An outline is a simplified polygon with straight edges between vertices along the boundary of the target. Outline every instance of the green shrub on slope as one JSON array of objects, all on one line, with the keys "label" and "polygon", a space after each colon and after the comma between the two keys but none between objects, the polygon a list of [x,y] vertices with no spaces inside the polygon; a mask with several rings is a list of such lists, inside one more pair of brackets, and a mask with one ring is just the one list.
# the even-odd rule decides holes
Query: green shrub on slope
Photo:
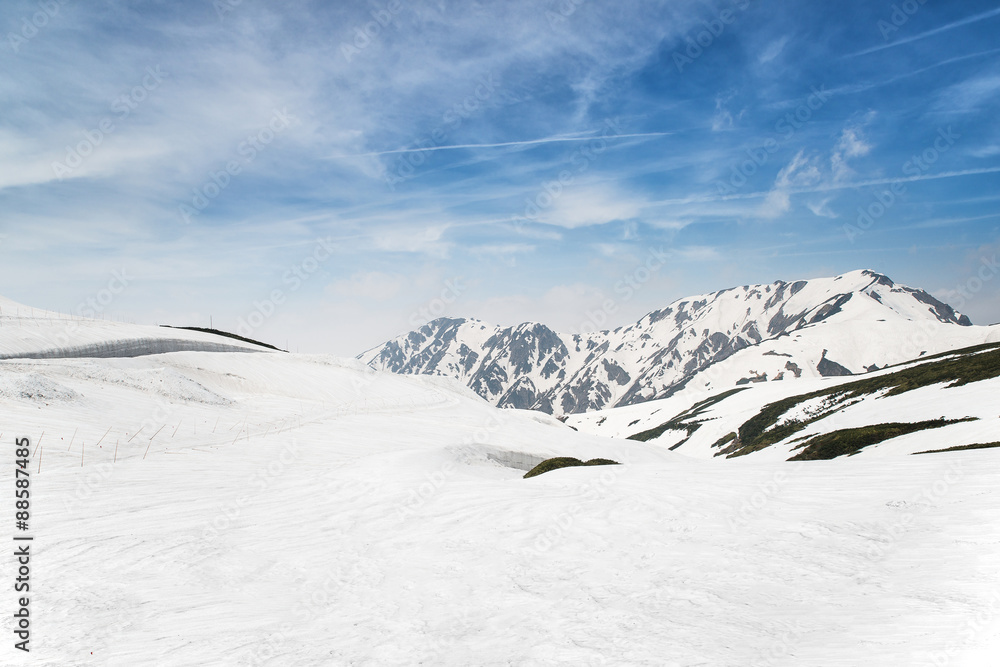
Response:
[{"label": "green shrub on slope", "polygon": [[525,474],[523,478],[527,479],[560,468],[582,466],[605,465],[619,465],[618,462],[608,459],[598,458],[589,460],[585,462],[573,457],[555,457],[541,462]]},{"label": "green shrub on slope", "polygon": [[840,456],[857,454],[863,448],[898,436],[933,428],[938,428],[955,423],[974,420],[975,418],[948,420],[943,418],[914,423],[885,423],[856,428],[838,430],[814,436],[797,447],[801,452],[788,461],[829,460]]}]

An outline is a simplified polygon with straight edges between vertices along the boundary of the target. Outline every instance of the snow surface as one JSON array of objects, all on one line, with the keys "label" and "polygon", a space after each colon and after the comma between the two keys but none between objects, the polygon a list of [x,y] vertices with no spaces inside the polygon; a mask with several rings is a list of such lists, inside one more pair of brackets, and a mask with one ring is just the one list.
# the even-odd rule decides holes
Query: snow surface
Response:
[{"label": "snow surface", "polygon": [[[995,450],[796,463],[759,459],[701,460],[666,451],[663,446],[584,434],[542,414],[493,408],[455,380],[374,372],[357,361],[307,355],[182,352],[125,359],[0,360],[0,439],[12,459],[0,468],[0,486],[13,486],[13,437],[31,437],[32,522],[31,654],[13,651],[10,614],[3,665],[713,665],[992,665],[1000,647],[1000,493],[1000,458]],[[561,469],[526,481],[514,463],[557,455],[613,458],[623,466]],[[782,383],[768,383],[731,397],[750,406]],[[14,558],[0,557],[0,581],[13,581]]]},{"label": "snow surface", "polygon": [[272,352],[270,349],[235,339],[204,332],[166,327],[121,323],[33,309],[0,297],[0,359],[27,358],[108,357],[129,357],[178,351],[246,352]]}]

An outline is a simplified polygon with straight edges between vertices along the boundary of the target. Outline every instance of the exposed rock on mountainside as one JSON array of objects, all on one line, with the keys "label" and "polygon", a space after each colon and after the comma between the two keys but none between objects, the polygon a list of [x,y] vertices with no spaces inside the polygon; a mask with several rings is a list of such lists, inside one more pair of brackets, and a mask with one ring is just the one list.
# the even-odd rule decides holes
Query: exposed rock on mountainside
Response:
[{"label": "exposed rock on mountainside", "polygon": [[[371,367],[406,374],[439,374],[458,378],[491,403],[504,407],[533,409],[563,415],[663,398],[689,386],[730,387],[747,383],[860,373],[917,356],[979,341],[969,319],[922,290],[898,285],[884,275],[870,271],[855,271],[838,277],[738,287],[681,299],[627,327],[587,334],[560,334],[537,322],[502,328],[471,319],[440,318],[358,356]],[[953,334],[969,327],[968,341],[955,342]]]}]

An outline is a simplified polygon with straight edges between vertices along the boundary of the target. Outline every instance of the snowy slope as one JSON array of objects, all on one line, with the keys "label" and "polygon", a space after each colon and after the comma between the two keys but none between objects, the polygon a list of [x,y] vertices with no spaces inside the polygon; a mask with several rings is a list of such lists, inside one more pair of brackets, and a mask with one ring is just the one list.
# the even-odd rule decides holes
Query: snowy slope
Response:
[{"label": "snowy slope", "polygon": [[255,352],[271,351],[266,348],[241,341],[203,332],[180,329],[130,324],[79,317],[31,308],[0,296],[0,359],[29,358],[108,357],[129,357],[177,351]]},{"label": "snowy slope", "polygon": [[[949,420],[973,419],[899,436],[861,450],[856,456],[868,458],[911,454],[916,452],[982,443],[1000,442],[1000,375],[1000,370],[990,377],[958,386],[950,386],[951,382],[934,382],[893,396],[883,389],[841,401],[837,394],[802,401],[784,413],[778,423],[822,417],[773,445],[747,455],[757,460],[784,460],[797,453],[799,444],[815,435],[885,423],[914,423],[941,418]],[[742,426],[768,405],[787,399],[836,387],[843,394],[858,383],[891,377],[903,370],[927,368],[948,360],[966,358],[973,364],[981,365],[982,353],[973,348],[967,352],[959,351],[934,359],[921,360],[857,376],[802,379],[794,383],[774,382],[749,385],[726,391],[702,387],[691,387],[667,399],[569,417],[566,423],[583,432],[624,439],[666,424],[672,424],[663,433],[647,442],[693,457],[712,458],[731,453],[718,443],[727,434],[739,432]],[[995,344],[984,351],[994,353],[994,365],[997,348]],[[697,422],[697,429],[687,428]]]},{"label": "snowy slope", "polygon": [[[376,373],[359,362],[301,355],[184,352],[126,359],[0,360],[0,439],[12,452],[14,435],[31,438],[33,567],[31,575],[32,651],[29,657],[4,646],[3,664],[58,665],[714,665],[932,665],[989,665],[1000,644],[1000,576],[994,566],[1000,551],[1000,461],[995,450],[868,461],[861,457],[813,463],[687,458],[658,445],[582,434],[544,414],[493,408],[455,380]],[[622,466],[565,469],[522,480],[526,460],[566,455],[616,458]],[[13,581],[14,560],[0,558],[0,580]],[[0,467],[0,486],[13,486],[13,463]]]},{"label": "snowy slope", "polygon": [[442,318],[358,356],[371,367],[406,374],[440,374],[457,378],[488,400],[501,407],[531,408],[562,415],[668,397],[686,387],[725,388],[751,383],[858,373],[919,356],[1000,338],[1000,327],[978,327],[925,292],[893,283],[885,276],[869,271],[855,271],[839,277],[736,288],[682,299],[628,327],[585,335],[559,334],[540,324],[529,323],[503,329],[474,320]]}]

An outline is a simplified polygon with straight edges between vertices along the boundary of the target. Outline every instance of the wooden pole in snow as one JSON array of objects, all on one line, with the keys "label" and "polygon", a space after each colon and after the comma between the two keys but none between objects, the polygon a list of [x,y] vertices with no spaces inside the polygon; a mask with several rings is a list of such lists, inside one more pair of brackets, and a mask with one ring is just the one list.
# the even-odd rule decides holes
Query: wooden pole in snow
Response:
[{"label": "wooden pole in snow", "polygon": [[111,429],[111,427],[109,427],[108,431],[104,434],[98,442],[97,445],[101,445],[100,444],[106,436],[107,436]]}]

